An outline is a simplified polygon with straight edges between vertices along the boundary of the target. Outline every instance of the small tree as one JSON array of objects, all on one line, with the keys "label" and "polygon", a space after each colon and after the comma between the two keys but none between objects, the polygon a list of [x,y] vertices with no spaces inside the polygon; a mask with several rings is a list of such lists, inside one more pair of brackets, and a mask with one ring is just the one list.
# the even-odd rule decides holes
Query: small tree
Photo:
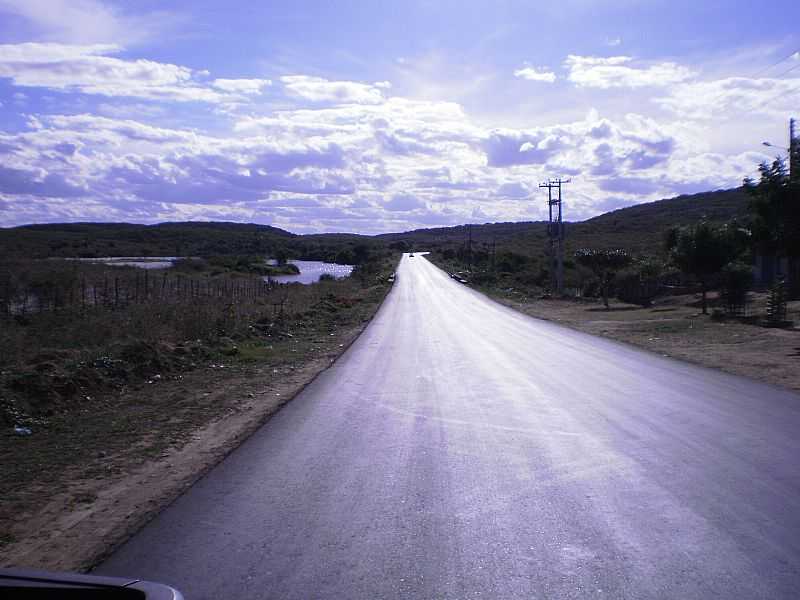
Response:
[{"label": "small tree", "polygon": [[660,279],[665,271],[665,265],[664,260],[644,255],[633,260],[631,265],[623,271],[617,274],[615,286],[618,298],[626,302],[647,306],[651,305],[653,298],[659,293],[661,286]]},{"label": "small tree", "polygon": [[610,285],[618,271],[630,264],[632,260],[629,254],[625,250],[619,249],[605,250],[581,249],[575,252],[576,261],[580,264],[590,269],[599,279],[601,293],[605,307],[609,309],[609,302],[608,298]]},{"label": "small tree", "polygon": [[[760,178],[757,183],[748,177],[744,181],[744,188],[751,197],[749,208],[753,218],[753,240],[762,253],[788,258],[792,260],[800,260],[800,174],[796,173],[790,174],[784,161],[778,157],[771,165],[763,163],[759,166]],[[793,295],[800,295],[800,282],[794,276],[791,282]],[[800,153],[800,143],[794,143],[795,152]],[[797,157],[794,164],[800,164],[800,157]]]},{"label": "small tree", "polygon": [[780,326],[787,320],[787,296],[785,283],[782,278],[777,280],[770,289],[767,304],[767,322],[772,326]]},{"label": "small tree", "polygon": [[724,266],[735,259],[743,249],[742,243],[745,236],[737,226],[714,226],[704,221],[696,225],[672,230],[667,237],[667,245],[672,259],[676,266],[684,273],[695,277],[701,285],[702,301],[702,313],[707,315],[707,293],[708,285],[714,276],[720,273]]},{"label": "small tree", "polygon": [[753,271],[751,266],[740,262],[730,262],[723,269],[723,296],[726,312],[730,315],[743,315],[747,304],[747,294],[752,285],[753,275]]},{"label": "small tree", "polygon": [[356,265],[362,265],[368,262],[370,258],[370,247],[365,244],[358,244],[353,247],[352,252],[353,250],[354,261]]},{"label": "small tree", "polygon": [[753,219],[753,239],[767,251],[794,258],[800,257],[800,183],[791,180],[784,161],[778,157],[771,165],[763,162],[759,167],[760,179],[757,183],[748,177],[744,181],[744,188],[751,197],[749,206]]},{"label": "small tree", "polygon": [[280,266],[282,266],[286,264],[288,260],[288,253],[285,247],[280,247],[276,249],[275,254],[276,263]]}]

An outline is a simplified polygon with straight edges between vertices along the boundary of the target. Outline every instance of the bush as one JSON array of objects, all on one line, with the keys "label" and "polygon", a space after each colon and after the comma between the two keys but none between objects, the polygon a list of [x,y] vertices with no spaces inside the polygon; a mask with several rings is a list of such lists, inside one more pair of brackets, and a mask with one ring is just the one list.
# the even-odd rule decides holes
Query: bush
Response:
[{"label": "bush", "polygon": [[753,278],[752,268],[750,266],[740,262],[733,262],[728,264],[723,268],[722,277],[722,283],[723,285],[722,296],[727,314],[732,315],[742,316],[745,312],[747,301],[747,293],[751,289]]},{"label": "bush", "polygon": [[781,326],[786,323],[787,315],[787,292],[785,283],[783,279],[778,279],[770,289],[767,304],[767,323],[771,326]]}]

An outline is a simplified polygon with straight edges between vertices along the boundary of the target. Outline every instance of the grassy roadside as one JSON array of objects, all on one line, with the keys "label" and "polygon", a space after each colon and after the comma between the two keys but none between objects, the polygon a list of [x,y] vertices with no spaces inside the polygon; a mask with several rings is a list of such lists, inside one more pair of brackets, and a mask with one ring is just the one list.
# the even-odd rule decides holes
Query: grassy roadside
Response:
[{"label": "grassy roadside", "polygon": [[[796,323],[793,329],[770,328],[735,319],[713,320],[710,316],[701,314],[698,294],[660,297],[649,308],[614,301],[607,311],[599,299],[568,300],[539,298],[522,289],[473,286],[479,291],[501,303],[530,316],[558,323],[590,334],[602,336],[626,343],[666,356],[744,376],[800,392],[800,301],[789,302],[788,318]],[[750,311],[754,314],[764,314],[766,309],[766,294],[754,294]],[[429,255],[440,268],[448,269],[435,256]],[[719,299],[713,292],[710,298],[712,305]]]},{"label": "grassy roadside", "polygon": [[[296,288],[304,298],[280,316],[271,304],[254,305],[225,336],[177,342],[167,337],[158,341],[139,339],[76,351],[60,347],[19,355],[13,364],[6,359],[0,378],[0,395],[5,423],[0,432],[0,498],[0,564],[63,570],[86,570],[135,531],[249,435],[347,348],[376,312],[391,286],[386,277],[394,270],[396,258],[371,265],[358,277]],[[208,317],[208,311],[197,311],[198,318]],[[97,319],[112,318],[98,312]]]}]

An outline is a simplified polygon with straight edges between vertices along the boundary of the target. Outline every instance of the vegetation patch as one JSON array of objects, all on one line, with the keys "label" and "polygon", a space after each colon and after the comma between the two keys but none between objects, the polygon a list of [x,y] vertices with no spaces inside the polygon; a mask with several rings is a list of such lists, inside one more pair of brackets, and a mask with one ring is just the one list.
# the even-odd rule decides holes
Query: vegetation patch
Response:
[{"label": "vegetation patch", "polygon": [[[0,563],[73,569],[86,567],[97,547],[73,557],[61,551],[58,555],[74,562],[51,564],[46,557],[49,547],[36,542],[50,535],[58,516],[97,507],[109,510],[107,522],[119,517],[121,525],[104,543],[111,544],[127,531],[125,517],[106,505],[105,485],[122,485],[128,477],[195,441],[195,432],[210,427],[222,431],[219,448],[226,448],[289,397],[287,390],[296,389],[340,352],[372,316],[392,285],[386,281],[395,268],[398,255],[374,253],[347,278],[310,285],[290,284],[261,287],[262,279],[228,275],[209,287],[183,283],[161,294],[160,279],[150,277],[146,290],[139,272],[139,293],[119,302],[100,294],[97,302],[50,303],[38,310],[5,315],[0,333],[0,461],[5,466],[0,473]],[[112,277],[121,278],[120,270],[71,263],[64,266],[76,287]],[[14,261],[3,265],[17,281],[39,282],[39,268],[53,269],[56,263]],[[125,508],[142,515],[156,505],[149,503]],[[184,473],[184,477],[196,476],[211,457]],[[124,289],[136,289],[132,279],[127,279]],[[213,458],[222,450],[202,450]]]}]

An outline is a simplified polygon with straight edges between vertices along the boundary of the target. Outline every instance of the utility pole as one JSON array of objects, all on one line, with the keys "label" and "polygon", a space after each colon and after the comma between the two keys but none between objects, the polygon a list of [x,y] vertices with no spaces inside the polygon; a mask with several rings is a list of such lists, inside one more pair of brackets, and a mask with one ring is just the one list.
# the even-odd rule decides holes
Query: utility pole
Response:
[{"label": "utility pole", "polygon": [[468,233],[468,243],[467,247],[468,263],[468,272],[472,273],[471,272],[472,264],[472,225],[468,223],[467,227]]},{"label": "utility pole", "polygon": [[539,184],[539,188],[548,188],[548,200],[549,218],[548,227],[549,247],[551,262],[551,274],[552,288],[558,296],[563,295],[563,272],[565,237],[565,231],[562,216],[562,185],[572,181],[559,179],[549,179],[548,182]]},{"label": "utility pole", "polygon": [[794,118],[790,118],[789,137],[789,177],[791,182],[800,181],[800,159],[800,140],[797,139],[795,128],[796,122]]}]

